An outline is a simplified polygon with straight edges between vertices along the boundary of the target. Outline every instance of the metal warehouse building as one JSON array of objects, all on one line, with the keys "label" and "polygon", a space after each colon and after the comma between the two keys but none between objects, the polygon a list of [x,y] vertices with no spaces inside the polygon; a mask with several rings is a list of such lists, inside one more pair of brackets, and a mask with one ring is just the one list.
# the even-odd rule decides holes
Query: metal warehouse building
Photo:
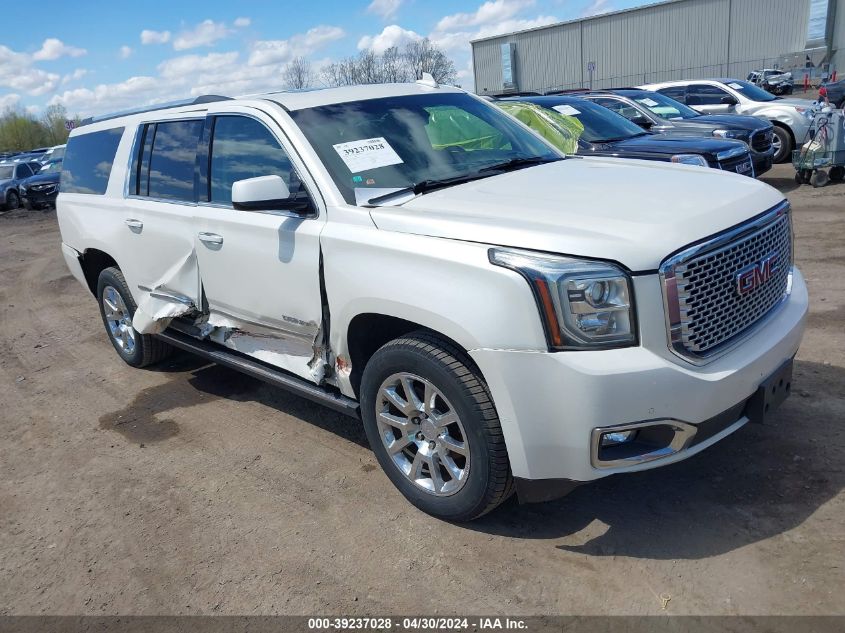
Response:
[{"label": "metal warehouse building", "polygon": [[476,93],[495,95],[518,91],[547,91],[573,88],[625,86],[679,78],[730,77],[745,78],[751,70],[764,67],[776,67],[792,70],[797,84],[808,74],[815,84],[823,75],[838,68],[845,72],[845,0],[669,0],[660,3],[478,40],[472,42]]}]

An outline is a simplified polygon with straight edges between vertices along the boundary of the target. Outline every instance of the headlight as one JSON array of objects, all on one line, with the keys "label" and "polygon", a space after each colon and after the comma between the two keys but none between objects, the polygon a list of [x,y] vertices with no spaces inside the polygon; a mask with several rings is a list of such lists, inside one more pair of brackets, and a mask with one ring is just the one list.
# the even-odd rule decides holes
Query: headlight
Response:
[{"label": "headlight", "polygon": [[740,139],[744,140],[746,136],[745,132],[730,130],[718,129],[713,131],[713,136],[716,137],[732,139]]},{"label": "headlight", "polygon": [[679,154],[671,157],[671,162],[680,164],[693,165],[707,167],[709,166],[706,160],[703,156],[696,154]]},{"label": "headlight", "polygon": [[491,263],[519,272],[531,285],[543,322],[550,348],[557,350],[608,348],[629,346],[636,344],[635,315],[629,278],[623,270],[609,263],[576,259],[512,249],[489,249],[489,258]]}]

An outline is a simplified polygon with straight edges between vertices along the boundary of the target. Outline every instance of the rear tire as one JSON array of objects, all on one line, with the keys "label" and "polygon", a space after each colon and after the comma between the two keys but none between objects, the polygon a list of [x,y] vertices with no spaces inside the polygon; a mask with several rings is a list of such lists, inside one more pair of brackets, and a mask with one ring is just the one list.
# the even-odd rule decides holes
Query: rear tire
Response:
[{"label": "rear tire", "polygon": [[791,135],[788,130],[776,125],[774,128],[774,134],[777,138],[779,145],[776,152],[773,157],[773,162],[778,163],[784,163],[791,158],[793,147],[793,143]]},{"label": "rear tire", "polygon": [[361,386],[361,408],[366,434],[377,459],[388,478],[413,505],[432,516],[451,521],[467,521],[480,517],[505,501],[513,493],[513,479],[500,423],[486,383],[467,355],[453,344],[429,332],[418,331],[385,344],[375,353],[364,369]]},{"label": "rear tire", "polygon": [[134,301],[121,271],[115,267],[108,267],[101,272],[98,279],[97,294],[102,319],[110,341],[120,357],[131,366],[140,368],[156,363],[171,355],[174,348],[151,335],[141,334],[131,326],[131,322],[137,306]]}]

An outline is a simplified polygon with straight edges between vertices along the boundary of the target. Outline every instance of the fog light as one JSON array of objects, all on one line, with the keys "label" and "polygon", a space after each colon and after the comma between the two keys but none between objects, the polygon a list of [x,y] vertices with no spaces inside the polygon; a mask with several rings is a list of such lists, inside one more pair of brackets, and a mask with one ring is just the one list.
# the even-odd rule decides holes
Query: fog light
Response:
[{"label": "fog light", "polygon": [[601,446],[606,447],[620,444],[632,441],[636,434],[636,430],[629,431],[625,431],[605,433],[601,435]]}]

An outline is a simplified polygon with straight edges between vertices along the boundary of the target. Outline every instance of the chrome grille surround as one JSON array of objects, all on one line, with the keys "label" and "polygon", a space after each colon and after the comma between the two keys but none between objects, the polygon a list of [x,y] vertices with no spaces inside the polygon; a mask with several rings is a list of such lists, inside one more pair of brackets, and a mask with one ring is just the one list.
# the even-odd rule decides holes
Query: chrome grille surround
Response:
[{"label": "chrome grille surround", "polygon": [[[703,365],[726,353],[762,325],[791,292],[792,278],[792,228],[788,202],[784,201],[776,207],[749,221],[681,251],[665,260],[659,270],[662,286],[669,347],[678,356],[696,365]],[[745,294],[740,294],[737,289],[739,274],[756,265],[775,252],[779,255],[777,268],[770,277]]]}]

